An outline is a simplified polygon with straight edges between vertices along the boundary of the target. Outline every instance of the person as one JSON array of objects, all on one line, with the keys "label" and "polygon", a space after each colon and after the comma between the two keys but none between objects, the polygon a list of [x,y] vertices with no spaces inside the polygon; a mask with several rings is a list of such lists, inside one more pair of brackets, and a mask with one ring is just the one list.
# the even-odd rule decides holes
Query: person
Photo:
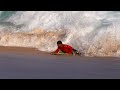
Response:
[{"label": "person", "polygon": [[52,53],[56,54],[63,53],[67,55],[79,54],[78,51],[71,46],[66,44],[63,44],[62,41],[57,41],[57,44],[58,48]]}]

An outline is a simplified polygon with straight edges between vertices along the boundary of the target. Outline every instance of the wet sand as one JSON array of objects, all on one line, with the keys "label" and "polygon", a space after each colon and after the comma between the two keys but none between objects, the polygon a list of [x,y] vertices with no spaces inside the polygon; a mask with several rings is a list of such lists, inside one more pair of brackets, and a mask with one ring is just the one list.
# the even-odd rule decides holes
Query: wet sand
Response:
[{"label": "wet sand", "polygon": [[66,56],[58,55],[60,56],[53,55],[43,52],[41,52],[33,48],[12,47],[0,47],[0,79],[120,79],[120,60],[119,58],[111,57],[89,57],[71,56]]}]

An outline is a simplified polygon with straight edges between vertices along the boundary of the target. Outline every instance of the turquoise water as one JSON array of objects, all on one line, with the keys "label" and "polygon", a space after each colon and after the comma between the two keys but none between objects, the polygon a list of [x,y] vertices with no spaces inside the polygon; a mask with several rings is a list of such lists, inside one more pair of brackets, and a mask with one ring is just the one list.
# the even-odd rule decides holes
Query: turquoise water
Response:
[{"label": "turquoise water", "polygon": [[[110,26],[114,25],[114,26],[116,29],[115,25],[119,24],[120,20],[120,12],[118,11],[85,11],[0,11],[0,25],[9,26],[19,27],[19,30],[25,31],[29,31],[35,28],[43,28],[44,30],[57,29],[65,29],[70,31],[71,30],[77,31],[79,34],[79,31],[86,30],[91,32],[91,30],[95,31],[95,30],[107,28]],[[84,34],[86,33],[84,32],[83,32]]]},{"label": "turquoise water", "polygon": [[11,16],[17,12],[15,11],[4,11],[0,12],[0,20],[1,22],[7,19]]},{"label": "turquoise water", "polygon": [[[14,46],[35,47],[43,51],[50,51],[55,50],[56,46],[56,41],[59,40],[63,41],[63,43],[70,44],[70,45],[88,55],[107,55],[104,53],[106,53],[111,56],[119,56],[120,54],[120,48],[119,50],[120,40],[120,11],[0,11],[0,34],[3,32],[26,32],[26,36],[25,34],[17,35],[19,34],[13,34],[7,35],[9,34],[0,35],[0,45],[7,46]],[[29,33],[31,33],[32,30],[33,35],[30,36]],[[50,30],[52,34],[47,33],[49,32]],[[61,33],[65,33],[63,34],[61,36]]]}]

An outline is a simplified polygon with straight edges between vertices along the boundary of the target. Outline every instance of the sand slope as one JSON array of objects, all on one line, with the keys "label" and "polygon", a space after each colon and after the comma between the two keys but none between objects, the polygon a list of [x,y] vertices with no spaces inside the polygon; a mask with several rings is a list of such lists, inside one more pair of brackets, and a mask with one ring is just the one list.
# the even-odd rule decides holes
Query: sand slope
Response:
[{"label": "sand slope", "polygon": [[109,79],[120,78],[120,62],[119,58],[111,57],[89,57],[71,56],[58,56],[54,55],[46,54],[43,52],[38,51],[32,48],[27,48],[9,47],[0,47],[0,79],[94,79],[98,78],[99,79],[104,78]]}]

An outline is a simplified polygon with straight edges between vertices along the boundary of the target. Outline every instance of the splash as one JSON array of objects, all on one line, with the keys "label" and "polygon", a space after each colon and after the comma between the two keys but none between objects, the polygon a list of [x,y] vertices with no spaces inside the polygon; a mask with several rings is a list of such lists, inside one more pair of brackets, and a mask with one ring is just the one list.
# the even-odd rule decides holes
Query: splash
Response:
[{"label": "splash", "polygon": [[36,29],[30,32],[25,33],[27,32],[17,32],[15,33],[7,32],[0,34],[0,45],[3,46],[12,46],[27,47],[33,47],[37,48],[42,51],[50,51],[55,49],[56,47],[56,43],[57,41],[62,39],[64,37],[65,33],[63,32],[52,32],[48,31],[50,32],[45,32],[45,31],[38,29]]},{"label": "splash", "polygon": [[114,11],[38,11],[27,11],[7,12],[1,11],[0,14],[0,45],[7,46],[15,46],[30,47],[34,47],[40,49],[38,50],[47,51],[53,51],[57,48],[56,43],[59,39],[63,41],[63,43],[69,44],[80,51],[86,56],[115,56],[119,57],[120,55],[120,29],[119,31],[120,25],[120,12]]}]

